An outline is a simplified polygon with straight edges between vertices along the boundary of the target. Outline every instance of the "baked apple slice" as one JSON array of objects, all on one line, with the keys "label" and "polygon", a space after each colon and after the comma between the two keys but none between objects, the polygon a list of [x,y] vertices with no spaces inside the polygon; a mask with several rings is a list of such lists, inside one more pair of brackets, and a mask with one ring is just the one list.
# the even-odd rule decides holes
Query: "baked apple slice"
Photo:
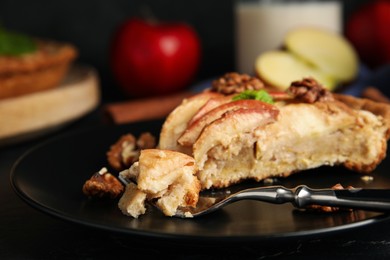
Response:
[{"label": "baked apple slice", "polygon": [[230,95],[226,96],[223,96],[219,97],[211,98],[199,109],[188,123],[188,125],[191,125],[192,124],[204,115],[215,108],[219,106],[232,101],[234,95]]},{"label": "baked apple slice", "polygon": [[274,106],[264,102],[256,100],[239,100],[237,101],[232,101],[228,103],[223,104],[213,109],[202,116],[191,124],[187,128],[178,140],[178,143],[184,146],[189,146],[193,145],[200,135],[205,126],[222,117],[225,113],[229,112],[233,112],[245,108],[250,109],[256,109],[260,111],[269,111],[273,113],[278,109]]},{"label": "baked apple slice", "polygon": [[210,99],[213,98],[222,97],[223,95],[219,93],[213,92],[203,92],[186,99],[184,99],[182,103],[174,110],[170,114],[165,121],[162,127],[160,135],[159,140],[158,148],[163,149],[174,150],[189,153],[177,143],[177,139],[180,137],[187,127],[187,124],[198,110]]}]

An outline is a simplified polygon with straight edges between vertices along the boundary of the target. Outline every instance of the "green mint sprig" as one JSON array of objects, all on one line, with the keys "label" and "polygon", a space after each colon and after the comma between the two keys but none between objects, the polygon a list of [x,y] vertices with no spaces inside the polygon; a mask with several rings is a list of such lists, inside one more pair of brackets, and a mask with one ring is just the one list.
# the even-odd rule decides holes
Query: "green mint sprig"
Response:
[{"label": "green mint sprig", "polygon": [[0,26],[0,55],[17,56],[18,56],[36,51],[37,47],[35,41],[30,37],[24,34],[6,30]]},{"label": "green mint sprig", "polygon": [[271,95],[266,91],[262,89],[260,90],[246,90],[240,93],[233,97],[233,101],[249,99],[252,99],[257,100],[271,104],[274,104],[274,101]]}]

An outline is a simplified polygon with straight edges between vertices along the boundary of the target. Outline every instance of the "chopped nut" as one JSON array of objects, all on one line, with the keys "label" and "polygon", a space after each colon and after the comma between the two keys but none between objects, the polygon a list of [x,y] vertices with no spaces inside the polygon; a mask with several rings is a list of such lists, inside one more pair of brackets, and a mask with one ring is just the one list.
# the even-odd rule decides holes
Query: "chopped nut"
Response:
[{"label": "chopped nut", "polygon": [[121,170],[125,168],[124,164],[126,163],[123,160],[122,155],[124,148],[124,147],[133,146],[134,148],[136,140],[135,137],[131,134],[127,134],[120,137],[120,138],[115,144],[111,145],[110,149],[107,153],[107,159],[109,163],[113,168],[117,170]]},{"label": "chopped nut", "polygon": [[258,78],[250,76],[246,74],[242,74],[231,72],[232,73],[227,73],[223,76],[213,81],[211,90],[217,92],[227,95],[232,94],[240,93],[246,90],[256,90],[263,89],[265,86],[263,82]]},{"label": "chopped nut", "polygon": [[119,196],[123,192],[124,188],[123,186],[116,177],[109,173],[104,166],[100,171],[92,175],[92,177],[84,183],[82,190],[84,194],[90,197],[100,197],[98,198],[106,197],[115,198]]},{"label": "chopped nut", "polygon": [[325,101],[329,101],[333,100],[333,96],[330,91],[326,89],[321,85],[313,78],[305,78],[300,81],[293,81],[287,91],[293,95],[295,99],[301,101],[299,102],[312,103]]},{"label": "chopped nut", "polygon": [[156,144],[156,140],[154,136],[150,133],[149,132],[145,132],[140,135],[137,141],[137,144],[140,149],[148,149],[155,148]]},{"label": "chopped nut", "polygon": [[184,216],[187,218],[193,218],[193,217],[192,213],[187,211],[187,212],[184,213]]},{"label": "chopped nut", "polygon": [[361,177],[361,180],[365,182],[365,183],[369,183],[373,181],[374,179],[374,177],[373,176],[365,175]]},{"label": "chopped nut", "polygon": [[263,183],[266,185],[272,185],[276,183],[279,183],[279,180],[276,178],[267,178],[263,180]]},{"label": "chopped nut", "polygon": [[140,151],[141,149],[154,148],[156,145],[156,141],[154,136],[148,132],[146,132],[141,134],[137,140],[131,133],[121,136],[120,138],[116,143],[112,145],[107,153],[107,158],[109,165],[116,170],[121,171],[125,169],[130,167],[132,164],[138,160]]}]

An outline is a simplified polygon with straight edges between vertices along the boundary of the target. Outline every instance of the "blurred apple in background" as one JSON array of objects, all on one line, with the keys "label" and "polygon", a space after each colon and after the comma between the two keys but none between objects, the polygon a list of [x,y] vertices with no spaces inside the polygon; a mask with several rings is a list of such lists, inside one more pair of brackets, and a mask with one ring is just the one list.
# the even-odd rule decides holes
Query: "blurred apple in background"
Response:
[{"label": "blurred apple in background", "polygon": [[277,49],[261,53],[257,58],[255,62],[255,68],[257,76],[270,85],[282,90],[287,89],[293,81],[300,80],[305,77],[313,77],[322,85],[332,91],[341,86],[349,84],[357,79],[358,73],[359,60],[355,49],[350,42],[346,40],[344,36],[326,29],[318,27],[298,27],[289,31],[285,36],[283,40],[283,50]]},{"label": "blurred apple in background", "polygon": [[363,62],[371,67],[376,67],[390,62],[390,0],[376,0],[362,6],[347,19],[345,33],[346,36],[355,47]]},{"label": "blurred apple in background", "polygon": [[199,66],[201,54],[201,45],[200,40],[196,32],[190,25],[179,22],[172,23],[154,22],[136,18],[132,18],[125,21],[118,29],[113,39],[111,48],[110,61],[113,74],[119,85],[128,96],[133,97],[144,97],[170,94],[182,90],[190,84],[196,75]]}]

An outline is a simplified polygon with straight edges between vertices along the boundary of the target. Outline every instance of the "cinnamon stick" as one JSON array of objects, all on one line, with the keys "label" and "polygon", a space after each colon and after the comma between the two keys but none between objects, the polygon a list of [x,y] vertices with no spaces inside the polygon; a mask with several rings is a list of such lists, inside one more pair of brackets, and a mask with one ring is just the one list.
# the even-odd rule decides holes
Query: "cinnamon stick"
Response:
[{"label": "cinnamon stick", "polygon": [[181,92],[166,96],[143,99],[125,101],[114,103],[108,104],[102,109],[105,115],[111,123],[116,124],[122,124],[145,120],[158,119],[166,117],[168,114],[186,98],[194,94],[193,92]]}]

